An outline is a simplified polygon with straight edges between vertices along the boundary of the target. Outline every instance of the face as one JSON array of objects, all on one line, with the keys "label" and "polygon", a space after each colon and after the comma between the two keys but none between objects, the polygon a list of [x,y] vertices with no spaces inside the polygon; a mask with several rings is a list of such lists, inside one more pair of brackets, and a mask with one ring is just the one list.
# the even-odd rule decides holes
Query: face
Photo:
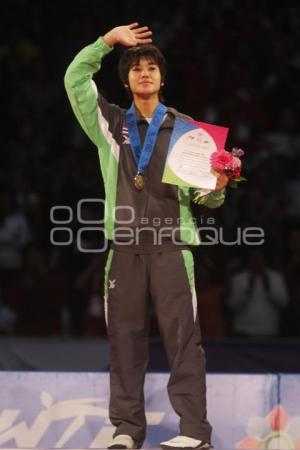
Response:
[{"label": "face", "polygon": [[128,75],[129,86],[133,96],[138,96],[142,97],[147,98],[154,96],[158,96],[161,86],[161,74],[158,66],[153,60],[141,57],[139,61],[130,68]]}]

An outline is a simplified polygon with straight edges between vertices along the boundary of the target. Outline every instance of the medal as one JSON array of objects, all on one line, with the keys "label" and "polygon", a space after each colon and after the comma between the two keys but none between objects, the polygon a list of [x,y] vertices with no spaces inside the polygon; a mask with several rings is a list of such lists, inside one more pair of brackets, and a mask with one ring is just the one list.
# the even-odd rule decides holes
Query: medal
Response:
[{"label": "medal", "polygon": [[143,174],[139,173],[134,177],[134,184],[136,189],[140,191],[143,189],[144,185],[144,179]]}]

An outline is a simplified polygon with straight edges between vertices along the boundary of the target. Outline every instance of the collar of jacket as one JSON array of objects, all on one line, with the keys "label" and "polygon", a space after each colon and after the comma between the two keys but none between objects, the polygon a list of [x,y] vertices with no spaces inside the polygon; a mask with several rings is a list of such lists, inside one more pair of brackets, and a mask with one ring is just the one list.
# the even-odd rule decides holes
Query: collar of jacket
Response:
[{"label": "collar of jacket", "polygon": [[[160,128],[173,128],[174,124],[175,118],[180,116],[180,113],[175,109],[171,107],[167,107],[166,117],[164,119],[162,123]],[[146,119],[138,112],[137,113],[137,123],[139,124],[144,123],[148,125],[148,123]]]}]

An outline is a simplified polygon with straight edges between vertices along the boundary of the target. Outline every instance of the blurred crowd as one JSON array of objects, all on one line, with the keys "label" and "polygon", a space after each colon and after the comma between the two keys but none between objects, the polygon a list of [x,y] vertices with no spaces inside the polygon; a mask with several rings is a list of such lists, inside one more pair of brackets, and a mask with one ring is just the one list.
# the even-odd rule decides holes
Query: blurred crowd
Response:
[{"label": "blurred crowd", "polygon": [[[296,45],[300,32],[300,8],[294,0],[277,4],[263,0],[168,0],[147,4],[147,8],[138,0],[116,1],[77,0],[73,4],[32,0],[14,0],[2,8],[0,33],[2,153],[0,169],[0,334],[23,335],[58,335],[86,336],[105,334],[103,307],[103,273],[107,252],[94,253],[87,251],[104,245],[101,233],[87,231],[81,235],[82,252],[78,250],[78,205],[81,199],[97,199],[80,206],[80,216],[88,222],[100,220],[104,212],[100,200],[104,195],[96,149],[83,134],[72,113],[63,88],[63,75],[71,60],[80,49],[114,26],[139,21],[153,29],[154,41],[165,54],[169,64],[164,94],[165,103],[199,120],[229,127],[228,149],[235,145],[246,150],[243,159],[245,181],[236,189],[228,189],[225,205],[214,211],[194,206],[204,244],[195,250],[195,272],[200,320],[203,334],[210,337],[239,336],[300,336],[300,126],[300,49]],[[129,105],[117,76],[117,63],[121,49],[117,49],[104,60],[103,71],[95,77],[98,87],[109,101],[125,107]],[[243,233],[245,229],[264,232],[264,244],[247,246]],[[152,333],[158,333],[154,319]],[[218,243],[210,244],[217,233]],[[215,232],[207,225],[214,222]]]}]

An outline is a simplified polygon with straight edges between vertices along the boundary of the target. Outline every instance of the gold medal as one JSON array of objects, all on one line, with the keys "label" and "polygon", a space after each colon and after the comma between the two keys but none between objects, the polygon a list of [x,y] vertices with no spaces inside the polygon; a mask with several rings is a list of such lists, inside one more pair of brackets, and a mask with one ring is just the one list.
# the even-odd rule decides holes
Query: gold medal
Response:
[{"label": "gold medal", "polygon": [[143,189],[144,185],[144,179],[143,174],[138,173],[134,178],[134,184],[136,189],[140,191]]}]

